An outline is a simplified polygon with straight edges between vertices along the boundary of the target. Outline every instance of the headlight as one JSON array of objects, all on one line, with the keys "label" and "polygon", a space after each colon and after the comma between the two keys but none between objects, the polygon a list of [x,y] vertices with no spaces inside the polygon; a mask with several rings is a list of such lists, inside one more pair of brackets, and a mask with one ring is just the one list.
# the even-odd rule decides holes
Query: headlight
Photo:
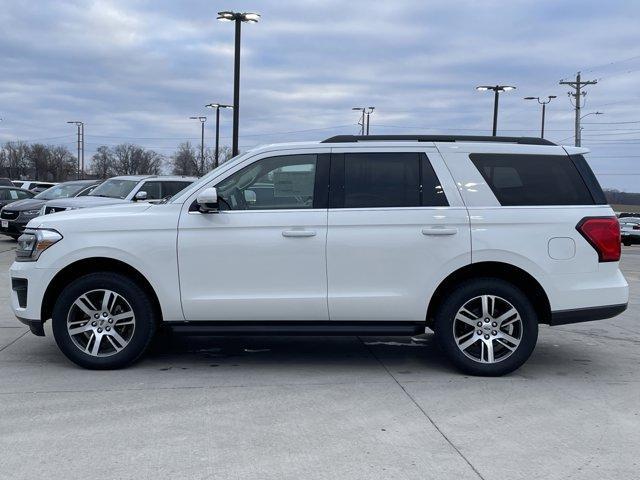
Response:
[{"label": "headlight", "polygon": [[34,230],[32,231],[27,231],[18,238],[16,250],[16,261],[35,261],[38,259],[42,252],[59,241],[64,237],[54,230]]},{"label": "headlight", "polygon": [[32,210],[28,210],[22,211],[22,215],[25,216],[27,216],[34,217],[39,215],[41,209],[34,209]]}]

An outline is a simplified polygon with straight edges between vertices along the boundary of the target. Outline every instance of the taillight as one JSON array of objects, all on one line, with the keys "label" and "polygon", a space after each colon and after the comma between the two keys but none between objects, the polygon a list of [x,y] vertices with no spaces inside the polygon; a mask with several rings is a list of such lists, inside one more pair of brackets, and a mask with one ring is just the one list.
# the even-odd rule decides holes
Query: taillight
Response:
[{"label": "taillight", "polygon": [[586,217],[579,222],[576,228],[593,247],[597,251],[600,262],[606,262],[619,261],[621,254],[621,246],[620,227],[617,217]]}]

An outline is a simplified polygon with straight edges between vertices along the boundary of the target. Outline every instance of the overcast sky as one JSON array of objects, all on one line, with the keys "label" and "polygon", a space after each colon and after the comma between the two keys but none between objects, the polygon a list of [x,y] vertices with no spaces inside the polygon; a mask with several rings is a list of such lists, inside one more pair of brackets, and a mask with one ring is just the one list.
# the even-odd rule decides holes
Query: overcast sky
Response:
[{"label": "overcast sky", "polygon": [[[475,91],[476,84],[516,84],[517,90],[501,96],[499,134],[539,136],[540,108],[521,97],[558,95],[548,109],[547,138],[573,144],[573,113],[566,87],[558,85],[559,79],[572,77],[581,69],[585,79],[599,79],[598,85],[588,87],[584,113],[600,110],[605,114],[586,118],[582,144],[593,149],[589,160],[604,186],[640,192],[640,1],[516,1],[397,0],[393,1],[298,0],[258,1],[165,0],[31,1],[0,0],[0,141],[21,140],[67,145],[74,152],[75,130],[66,120],[85,121],[87,157],[99,146],[131,141],[169,156],[181,141],[199,142],[199,124],[188,116],[214,113],[202,108],[208,102],[232,103],[233,76],[233,25],[216,21],[216,11],[227,9],[260,12],[261,22],[243,26],[240,149],[264,143],[322,139],[338,133],[358,133],[356,106],[376,106],[371,122],[372,133],[433,133],[490,134],[493,96]],[[231,112],[222,112],[222,143],[230,143]],[[214,121],[207,122],[208,141],[213,138]]]}]

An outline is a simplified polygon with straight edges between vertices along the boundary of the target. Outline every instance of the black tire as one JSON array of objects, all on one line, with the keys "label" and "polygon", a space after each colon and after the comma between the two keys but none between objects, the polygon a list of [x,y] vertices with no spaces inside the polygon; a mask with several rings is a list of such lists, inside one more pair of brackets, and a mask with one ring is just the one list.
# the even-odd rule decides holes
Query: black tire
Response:
[{"label": "black tire", "polygon": [[630,246],[632,245],[631,242],[625,242],[627,241],[623,242],[623,245],[626,246]]},{"label": "black tire", "polygon": [[[533,351],[537,342],[538,330],[538,320],[536,312],[530,300],[521,290],[510,283],[501,279],[493,278],[479,278],[461,283],[453,289],[437,310],[434,323],[434,328],[437,343],[450,361],[460,370],[467,374],[483,376],[501,376],[516,370],[527,360]],[[500,297],[510,303],[517,311],[520,316],[521,322],[520,332],[521,336],[519,345],[505,358],[494,363],[482,363],[465,355],[456,342],[454,330],[454,319],[460,308],[473,299],[483,295],[492,295]]]},{"label": "black tire", "polygon": [[[55,303],[52,314],[52,325],[55,341],[63,353],[73,362],[82,367],[90,369],[117,369],[125,367],[138,360],[148,347],[154,335],[156,328],[156,322],[153,305],[147,293],[128,277],[117,273],[107,272],[98,272],[85,275],[70,283],[62,292]],[[126,346],[119,351],[108,356],[94,356],[84,352],[73,340],[67,328],[67,319],[75,300],[88,292],[103,289],[113,291],[127,301],[135,316],[132,336]]]}]

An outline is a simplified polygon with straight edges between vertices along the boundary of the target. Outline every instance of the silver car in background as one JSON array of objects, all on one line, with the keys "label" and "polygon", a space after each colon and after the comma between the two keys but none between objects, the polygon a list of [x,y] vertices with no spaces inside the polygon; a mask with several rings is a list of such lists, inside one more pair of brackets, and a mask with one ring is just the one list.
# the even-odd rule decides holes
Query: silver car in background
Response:
[{"label": "silver car in background", "polygon": [[621,241],[625,246],[629,246],[635,244],[640,244],[640,217],[624,217],[619,219],[621,235]]}]

